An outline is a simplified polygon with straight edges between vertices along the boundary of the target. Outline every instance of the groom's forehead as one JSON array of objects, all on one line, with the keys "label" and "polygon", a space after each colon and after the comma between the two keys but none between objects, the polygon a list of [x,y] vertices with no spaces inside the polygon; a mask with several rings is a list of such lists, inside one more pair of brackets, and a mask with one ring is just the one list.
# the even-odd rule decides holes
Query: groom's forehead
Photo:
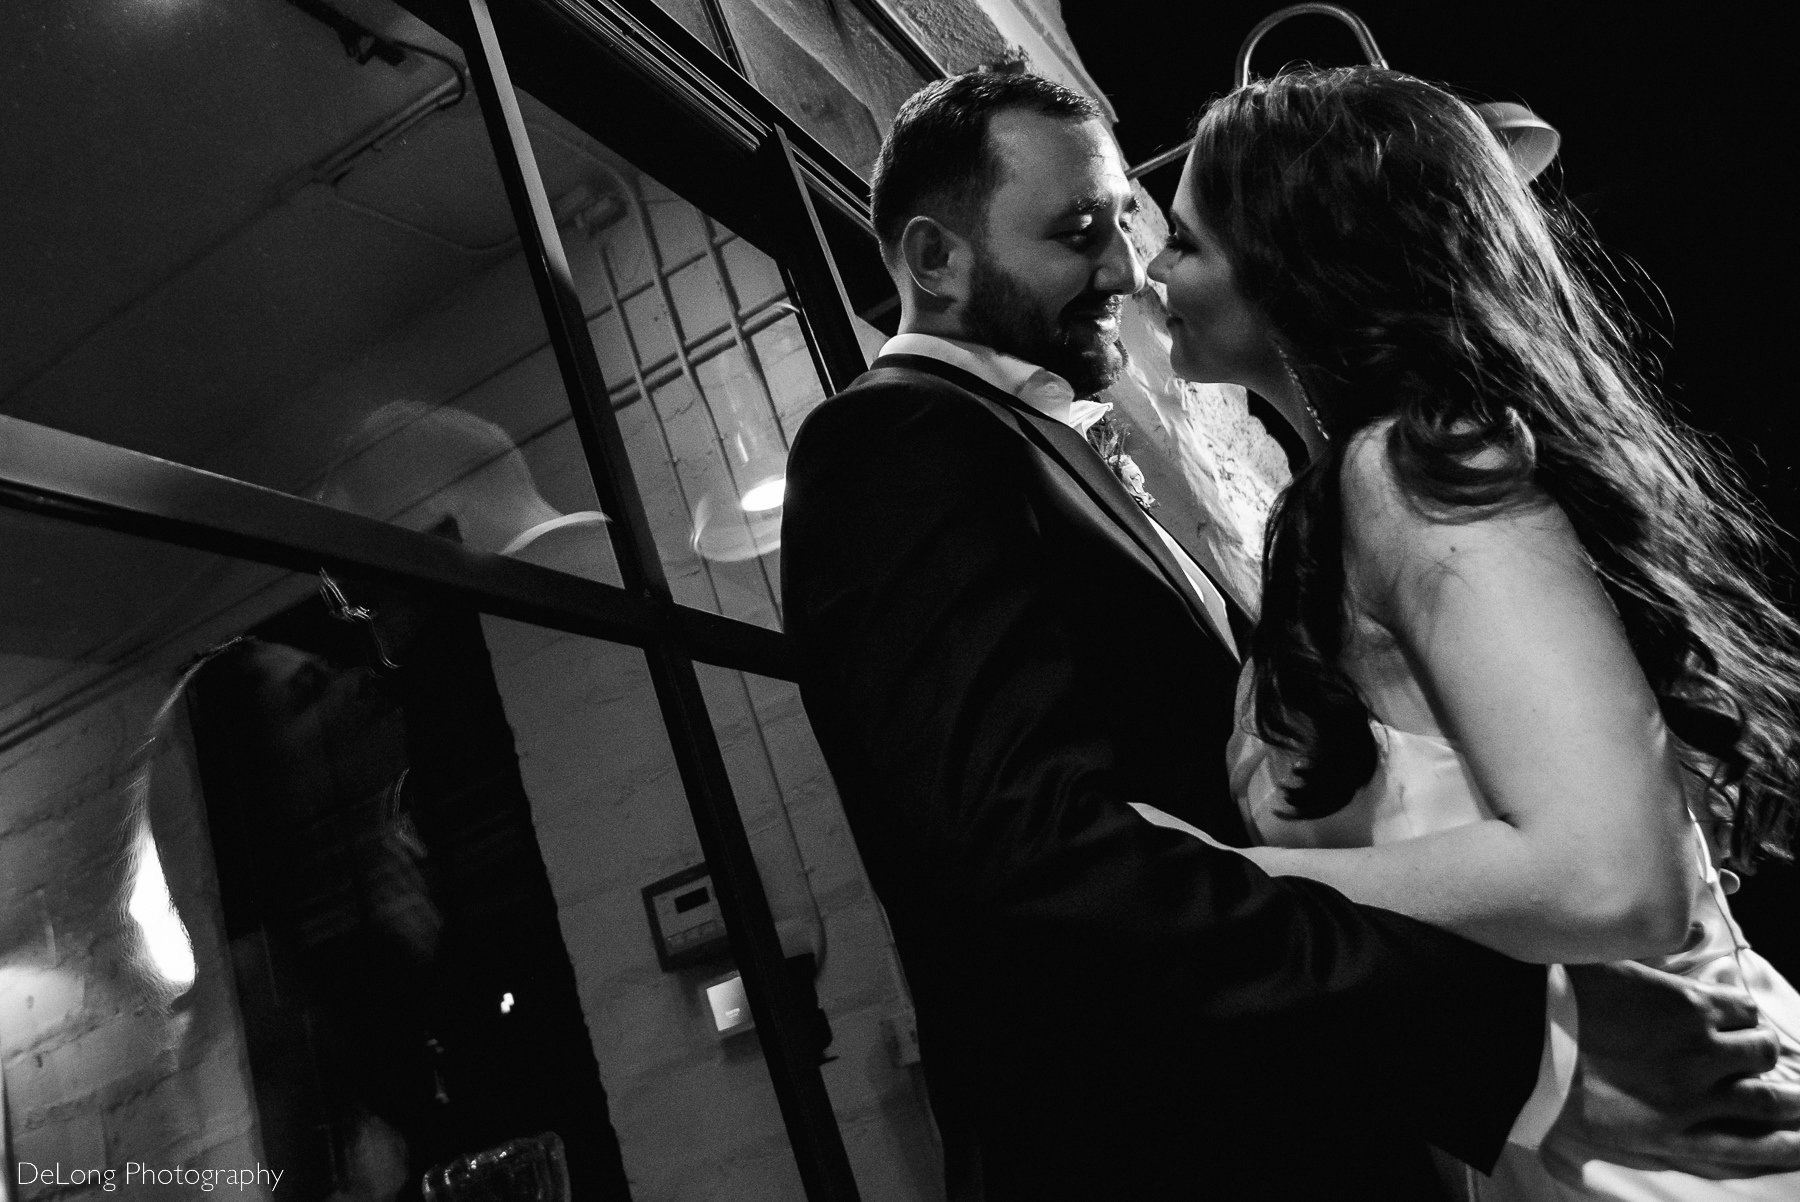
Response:
[{"label": "groom's forehead", "polygon": [[1002,168],[1003,177],[1046,173],[1073,174],[1084,172],[1104,173],[1115,168],[1122,177],[1123,169],[1115,141],[1100,119],[1073,119],[1017,109],[994,114],[986,131],[990,150]]},{"label": "groom's forehead", "polygon": [[1001,171],[992,197],[1015,219],[1051,218],[1101,212],[1131,204],[1133,193],[1116,145],[1105,125],[1097,120],[1066,120],[1027,111],[998,114],[989,129],[990,146]]}]

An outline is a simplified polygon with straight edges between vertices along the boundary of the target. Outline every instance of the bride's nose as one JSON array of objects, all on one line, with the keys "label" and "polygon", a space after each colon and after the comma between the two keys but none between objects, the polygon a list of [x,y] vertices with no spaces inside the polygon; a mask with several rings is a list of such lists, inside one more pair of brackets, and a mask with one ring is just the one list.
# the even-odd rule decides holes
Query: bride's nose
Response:
[{"label": "bride's nose", "polygon": [[1152,257],[1146,269],[1146,274],[1150,280],[1160,284],[1166,284],[1166,279],[1171,252],[1165,247]]}]

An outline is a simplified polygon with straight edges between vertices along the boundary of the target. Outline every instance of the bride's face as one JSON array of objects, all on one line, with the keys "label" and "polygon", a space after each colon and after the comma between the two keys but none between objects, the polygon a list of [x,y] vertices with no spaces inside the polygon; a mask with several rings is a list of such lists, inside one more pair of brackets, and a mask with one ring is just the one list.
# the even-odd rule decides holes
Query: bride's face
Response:
[{"label": "bride's face", "polygon": [[1172,366],[1183,378],[1197,382],[1229,382],[1259,389],[1261,380],[1280,379],[1282,370],[1265,321],[1237,289],[1232,268],[1220,243],[1200,217],[1193,190],[1193,162],[1189,158],[1170,212],[1171,234],[1168,244],[1151,262],[1147,274],[1166,288]]}]

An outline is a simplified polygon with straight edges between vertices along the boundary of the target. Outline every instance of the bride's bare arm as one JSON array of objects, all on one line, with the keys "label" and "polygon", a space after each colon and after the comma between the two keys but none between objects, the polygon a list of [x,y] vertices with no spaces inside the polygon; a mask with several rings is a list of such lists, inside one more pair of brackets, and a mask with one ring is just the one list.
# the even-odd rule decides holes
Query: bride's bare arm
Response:
[{"label": "bride's bare arm", "polygon": [[1268,872],[1323,880],[1355,900],[1419,917],[1522,960],[1575,963],[1640,957],[1672,950],[1685,936],[1695,852],[1670,737],[1617,616],[1562,510],[1540,495],[1474,521],[1449,521],[1412,503],[1394,476],[1380,431],[1369,431],[1350,448],[1344,468],[1346,572],[1359,605],[1394,636],[1446,734],[1458,743],[1497,819],[1378,847],[1336,850],[1255,849],[1251,854]]}]

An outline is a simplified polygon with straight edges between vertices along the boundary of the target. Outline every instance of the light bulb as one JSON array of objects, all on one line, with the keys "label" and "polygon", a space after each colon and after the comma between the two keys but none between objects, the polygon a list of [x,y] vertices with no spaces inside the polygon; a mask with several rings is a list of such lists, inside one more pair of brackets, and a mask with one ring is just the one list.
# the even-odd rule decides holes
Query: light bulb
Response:
[{"label": "light bulb", "polygon": [[778,508],[783,504],[785,492],[785,476],[779,476],[755,485],[743,493],[740,502],[741,509],[748,513],[764,512]]},{"label": "light bulb", "polygon": [[154,969],[169,984],[184,988],[195,982],[196,964],[189,936],[174,906],[153,838],[147,826],[139,832],[134,881],[128,909],[142,936],[145,949]]}]

